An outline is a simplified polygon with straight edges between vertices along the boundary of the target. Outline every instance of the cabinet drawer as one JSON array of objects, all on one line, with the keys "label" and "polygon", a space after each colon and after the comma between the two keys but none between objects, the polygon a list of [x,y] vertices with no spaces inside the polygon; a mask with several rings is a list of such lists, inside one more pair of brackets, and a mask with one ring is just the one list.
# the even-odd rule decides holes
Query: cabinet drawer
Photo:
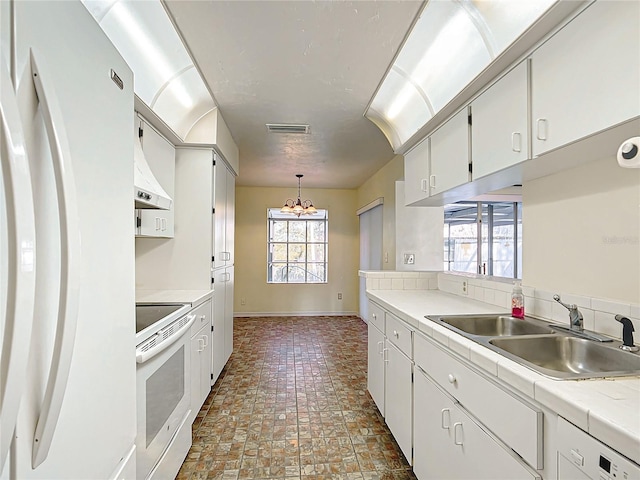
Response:
[{"label": "cabinet drawer", "polygon": [[211,315],[211,300],[208,300],[192,310],[189,314],[195,314],[196,318],[194,322],[191,327],[190,332],[191,336],[197,334],[206,324],[210,323]]},{"label": "cabinet drawer", "polygon": [[384,310],[378,305],[372,302],[369,302],[368,322],[371,324],[376,326],[381,332],[385,332],[385,317]]},{"label": "cabinet drawer", "polygon": [[406,324],[396,317],[388,312],[385,312],[385,336],[404,353],[408,358],[413,359],[413,352],[412,331]]},{"label": "cabinet drawer", "polygon": [[543,415],[542,411],[520,399],[464,364],[427,339],[416,335],[416,365],[426,373],[444,390],[460,402],[462,406],[473,414],[498,437],[515,451],[533,467],[539,469],[543,469]]}]

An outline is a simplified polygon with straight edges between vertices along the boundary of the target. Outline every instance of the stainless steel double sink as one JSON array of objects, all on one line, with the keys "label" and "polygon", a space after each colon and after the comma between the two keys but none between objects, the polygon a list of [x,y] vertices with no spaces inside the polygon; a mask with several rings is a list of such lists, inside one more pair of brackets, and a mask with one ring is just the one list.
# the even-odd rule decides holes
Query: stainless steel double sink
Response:
[{"label": "stainless steel double sink", "polygon": [[556,379],[573,379],[596,378],[640,375],[640,355],[620,350],[621,341],[599,342],[578,337],[563,329],[554,328],[553,324],[528,316],[523,319],[512,317],[507,314],[482,314],[480,315],[461,315],[427,316],[426,318],[455,332],[545,376]]}]

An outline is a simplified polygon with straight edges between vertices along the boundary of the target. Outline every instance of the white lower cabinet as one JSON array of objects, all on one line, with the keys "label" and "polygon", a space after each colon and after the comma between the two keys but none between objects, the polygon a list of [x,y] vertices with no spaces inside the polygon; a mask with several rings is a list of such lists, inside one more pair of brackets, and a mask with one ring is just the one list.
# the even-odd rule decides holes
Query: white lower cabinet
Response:
[{"label": "white lower cabinet", "polygon": [[386,423],[409,463],[412,462],[412,360],[406,356],[390,341],[386,339],[385,352],[386,373],[385,398],[385,417]]},{"label": "white lower cabinet", "polygon": [[191,402],[191,413],[190,422],[194,421],[200,409],[211,390],[211,366],[213,339],[211,327],[211,322],[212,306],[211,301],[207,301],[194,309],[192,313],[196,315],[196,319],[191,329]]},{"label": "white lower cabinet", "polygon": [[420,370],[416,369],[414,389],[414,472],[419,480],[470,479],[502,479],[506,480],[525,479],[537,479],[541,477],[473,419],[469,415],[457,402],[442,391]]},{"label": "white lower cabinet", "polygon": [[234,281],[234,267],[217,269],[212,272],[214,289],[213,316],[214,338],[212,375],[212,385],[217,379],[233,352],[233,303]]},{"label": "white lower cabinet", "polygon": [[385,386],[384,335],[370,320],[368,326],[368,371],[367,386],[370,394],[382,415],[385,416],[385,406],[384,402],[385,398],[384,394]]}]

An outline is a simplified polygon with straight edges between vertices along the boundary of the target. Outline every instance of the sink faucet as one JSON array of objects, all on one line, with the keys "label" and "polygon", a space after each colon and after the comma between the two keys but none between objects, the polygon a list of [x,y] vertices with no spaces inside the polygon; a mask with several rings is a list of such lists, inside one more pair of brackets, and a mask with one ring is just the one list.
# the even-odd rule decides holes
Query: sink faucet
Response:
[{"label": "sink faucet", "polygon": [[570,325],[570,329],[576,331],[583,332],[583,317],[576,304],[567,304],[562,302],[559,295],[553,295],[553,299],[569,310]]},{"label": "sink faucet", "polygon": [[634,340],[633,335],[634,329],[633,324],[630,319],[619,314],[614,317],[616,321],[620,322],[623,326],[623,345],[620,346],[621,349],[632,352],[636,352],[640,349],[634,345]]}]

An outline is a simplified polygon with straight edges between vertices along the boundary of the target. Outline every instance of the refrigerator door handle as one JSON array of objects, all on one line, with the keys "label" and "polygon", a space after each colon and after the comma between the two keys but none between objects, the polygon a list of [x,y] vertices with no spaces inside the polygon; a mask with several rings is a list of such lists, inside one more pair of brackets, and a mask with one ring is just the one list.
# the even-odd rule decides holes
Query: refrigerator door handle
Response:
[{"label": "refrigerator door handle", "polygon": [[20,402],[24,389],[33,319],[35,295],[35,263],[36,259],[35,228],[35,217],[31,179],[25,141],[16,97],[5,58],[3,55],[0,59],[0,112],[4,142],[3,148],[6,152],[7,158],[2,160],[2,177],[5,182],[5,196],[7,200],[8,263],[7,282],[7,305],[4,329],[5,333],[0,352],[1,363],[6,366],[5,374],[0,375],[0,397],[2,401],[0,408],[0,472],[3,470],[15,429]]},{"label": "refrigerator door handle", "polygon": [[56,94],[42,58],[31,48],[30,55],[33,80],[42,111],[53,162],[59,210],[61,253],[61,281],[58,314],[52,359],[44,397],[33,440],[32,461],[32,469],[38,467],[47,457],[55,431],[64,397],[73,355],[78,317],[80,285],[80,263],[81,251],[75,182],[65,126]]}]

